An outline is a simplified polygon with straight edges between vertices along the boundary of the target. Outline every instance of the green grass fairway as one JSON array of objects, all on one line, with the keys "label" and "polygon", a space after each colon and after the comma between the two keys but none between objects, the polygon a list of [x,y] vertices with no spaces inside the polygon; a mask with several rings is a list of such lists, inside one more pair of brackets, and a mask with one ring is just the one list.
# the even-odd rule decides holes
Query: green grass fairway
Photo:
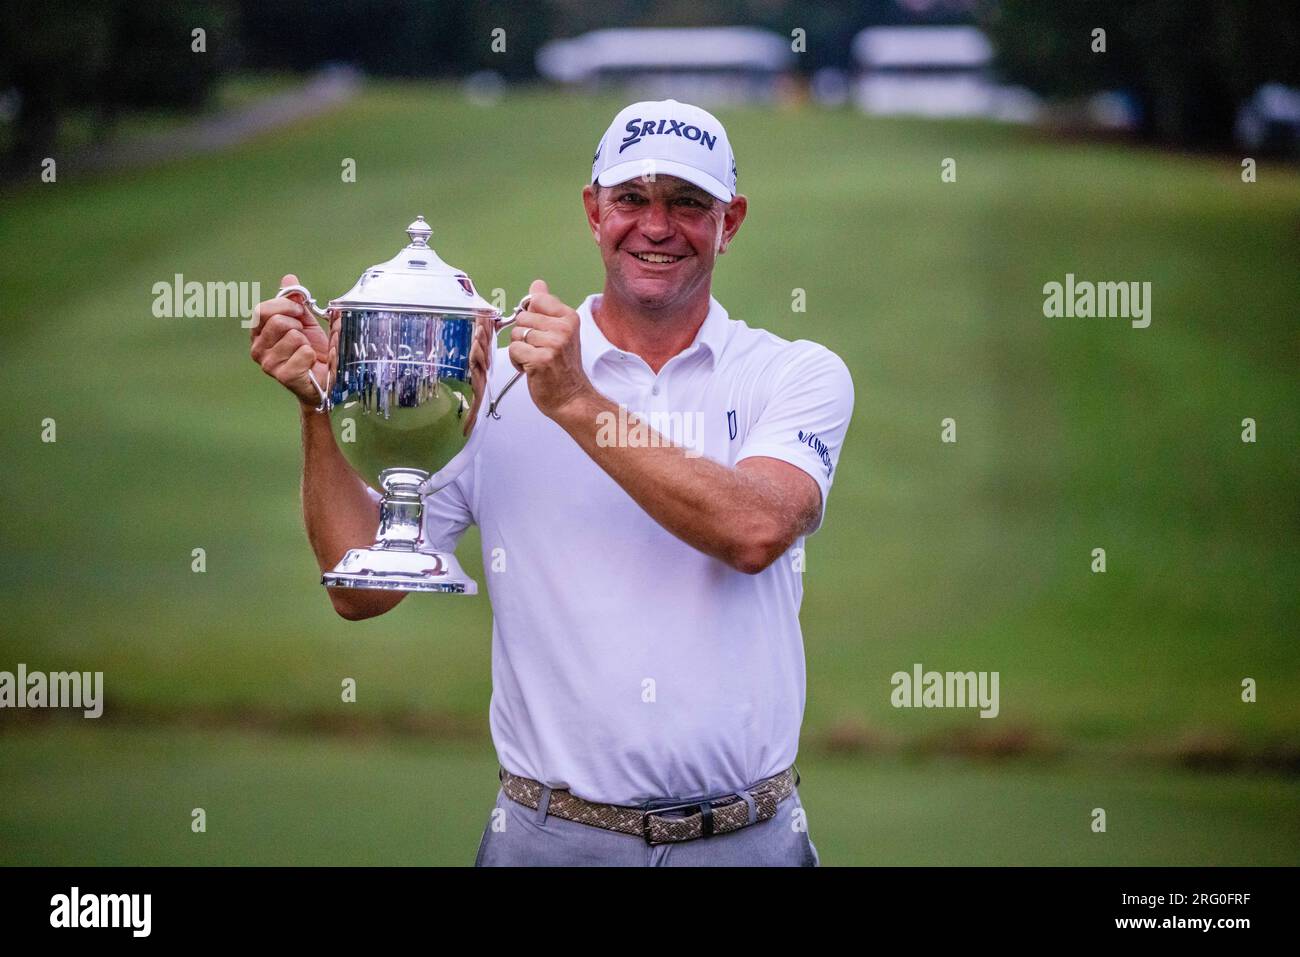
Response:
[{"label": "green grass fairway", "polygon": [[[1257,184],[1242,184],[1237,157],[1204,158],[1053,141],[1030,131],[979,124],[884,121],[808,108],[724,110],[751,215],[717,272],[714,293],[736,319],[837,350],[855,376],[857,407],[822,531],[809,540],[803,622],[808,664],[804,766],[816,840],[826,862],[1248,863],[1300,860],[1293,786],[1277,780],[1062,765],[902,765],[826,758],[819,741],[844,726],[905,748],[956,732],[1029,734],[1070,754],[1160,752],[1196,737],[1255,752],[1300,741],[1297,573],[1300,568],[1300,409],[1297,405],[1300,173],[1262,162]],[[148,170],[17,188],[0,197],[0,370],[13,404],[0,440],[6,510],[0,571],[0,668],[103,670],[110,714],[205,711],[370,721],[411,714],[469,731],[464,745],[364,744],[155,730],[35,733],[26,725],[0,736],[0,854],[8,861],[468,862],[496,781],[486,738],[491,617],[487,600],[417,595],[380,620],[348,624],[330,611],[300,525],[295,404],[251,363],[239,319],[154,317],[155,282],[259,280],[265,297],[292,270],[323,300],[345,291],[367,265],[390,258],[417,212],[430,220],[438,253],[513,304],[536,276],[572,304],[600,286],[601,267],[578,201],[596,141],[621,101],[512,90],[495,108],[471,107],[450,87],[377,84],[339,111],[231,151]],[[917,662],[929,669],[1000,671],[1001,717],[891,708],[889,676]],[[1065,278],[1152,282],[1152,326],[1134,330],[1125,319],[1044,319],[1042,285]],[[424,809],[435,783],[466,790],[436,821]],[[188,835],[188,807],[212,803],[209,835]],[[467,571],[485,581],[473,530],[458,549]],[[1115,806],[1107,836],[1087,832],[1087,810]],[[357,679],[357,704],[340,704],[340,681]],[[958,443],[940,443],[940,420],[956,419]],[[1090,573],[1092,548],[1107,549],[1107,573]],[[1258,703],[1239,700],[1244,677],[1258,681]],[[1256,444],[1239,440],[1244,417],[1259,424]],[[939,181],[945,157],[957,160],[957,183]],[[206,573],[191,572],[192,549],[206,550]],[[41,442],[44,419],[56,421],[57,442]],[[791,311],[793,290],[805,290],[807,312]],[[356,183],[341,181],[344,160],[356,160]]]},{"label": "green grass fairway", "polygon": [[[470,865],[496,794],[495,761],[490,746],[362,739],[343,741],[245,733],[92,728],[65,724],[21,735],[0,735],[0,763],[17,794],[0,805],[0,866],[36,861],[57,865],[339,865]],[[1011,767],[952,762],[842,761],[821,758],[801,761],[801,794],[823,865],[1112,865],[1160,862],[1172,865],[1293,865],[1300,838],[1300,795],[1291,783],[1268,777],[1240,777],[1019,762]],[[1107,833],[1091,832],[1092,808],[1107,809]],[[207,832],[191,832],[191,812],[199,806],[207,813]]]}]

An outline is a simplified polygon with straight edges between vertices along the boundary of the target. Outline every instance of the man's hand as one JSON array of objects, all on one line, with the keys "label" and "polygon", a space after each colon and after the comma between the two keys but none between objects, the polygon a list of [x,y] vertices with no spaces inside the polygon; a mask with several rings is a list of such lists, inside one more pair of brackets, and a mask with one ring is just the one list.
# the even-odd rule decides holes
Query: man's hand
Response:
[{"label": "man's hand", "polygon": [[496,320],[490,317],[476,320],[473,334],[469,360],[469,374],[474,397],[470,412],[465,418],[462,430],[462,435],[468,437],[478,420],[478,411],[486,393],[486,385],[492,357],[492,351],[495,347]]},{"label": "man's hand", "polygon": [[[302,404],[316,407],[321,397],[307,375],[309,369],[323,387],[328,375],[329,342],[323,329],[307,306],[293,298],[285,297],[266,300],[254,307],[250,354],[262,370],[294,394]],[[281,287],[299,284],[296,275],[286,274],[281,281]]]},{"label": "man's hand", "polygon": [[542,413],[554,419],[568,406],[596,392],[582,366],[579,329],[580,319],[576,311],[548,292],[547,283],[539,279],[530,286],[529,295],[531,299],[529,309],[521,313],[513,327],[508,354],[515,367],[526,373],[529,390],[535,404]]}]

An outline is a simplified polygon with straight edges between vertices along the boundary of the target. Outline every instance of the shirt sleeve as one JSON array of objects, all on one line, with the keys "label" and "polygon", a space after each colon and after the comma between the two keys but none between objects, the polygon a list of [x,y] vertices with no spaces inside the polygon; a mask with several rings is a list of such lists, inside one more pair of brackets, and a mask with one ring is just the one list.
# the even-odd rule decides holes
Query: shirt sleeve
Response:
[{"label": "shirt sleeve", "polygon": [[[464,532],[474,520],[459,480],[457,480],[437,492],[424,495],[422,499],[423,507],[422,519],[423,523],[424,547],[439,551],[454,551]],[[377,508],[383,494],[367,485],[368,491]]]},{"label": "shirt sleeve", "polygon": [[815,343],[801,340],[790,344],[790,354],[774,374],[765,376],[767,398],[756,420],[749,427],[736,461],[761,456],[785,461],[803,470],[817,482],[821,492],[821,509],[816,524],[809,534],[819,529],[825,514],[826,502],[852,413],[854,401],[853,382],[846,365],[835,353]]}]

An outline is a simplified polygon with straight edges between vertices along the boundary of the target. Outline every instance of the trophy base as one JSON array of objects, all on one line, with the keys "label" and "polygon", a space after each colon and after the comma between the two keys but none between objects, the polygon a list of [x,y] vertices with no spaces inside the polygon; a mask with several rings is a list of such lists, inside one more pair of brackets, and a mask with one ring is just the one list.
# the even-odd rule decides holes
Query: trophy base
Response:
[{"label": "trophy base", "polygon": [[336,567],[322,576],[322,584],[330,588],[378,589],[404,591],[439,592],[470,595],[477,595],[477,583],[465,574],[454,554],[441,552],[424,552],[372,547],[349,550]]}]

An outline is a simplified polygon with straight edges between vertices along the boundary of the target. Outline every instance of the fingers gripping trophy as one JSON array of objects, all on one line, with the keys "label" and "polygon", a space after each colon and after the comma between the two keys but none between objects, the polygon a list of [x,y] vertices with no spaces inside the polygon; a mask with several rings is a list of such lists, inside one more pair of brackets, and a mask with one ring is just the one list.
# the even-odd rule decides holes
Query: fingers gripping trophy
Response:
[{"label": "fingers gripping trophy", "polygon": [[349,550],[334,568],[321,577],[327,587],[477,594],[477,584],[463,572],[454,554],[426,548],[422,534],[422,496],[444,488],[472,462],[487,419],[499,417],[496,406],[523,373],[517,373],[494,399],[487,391],[496,333],[512,324],[529,303],[526,297],[508,319],[479,296],[467,275],[442,261],[429,244],[430,228],[421,215],[406,230],[411,241],[394,258],[368,268],[350,290],[321,309],[305,285],[288,285],[277,293],[306,305],[329,324],[328,372],[324,384],[307,372],[321,399],[316,411],[329,415],[336,442],[350,466],[383,492],[376,541],[369,547]]}]

